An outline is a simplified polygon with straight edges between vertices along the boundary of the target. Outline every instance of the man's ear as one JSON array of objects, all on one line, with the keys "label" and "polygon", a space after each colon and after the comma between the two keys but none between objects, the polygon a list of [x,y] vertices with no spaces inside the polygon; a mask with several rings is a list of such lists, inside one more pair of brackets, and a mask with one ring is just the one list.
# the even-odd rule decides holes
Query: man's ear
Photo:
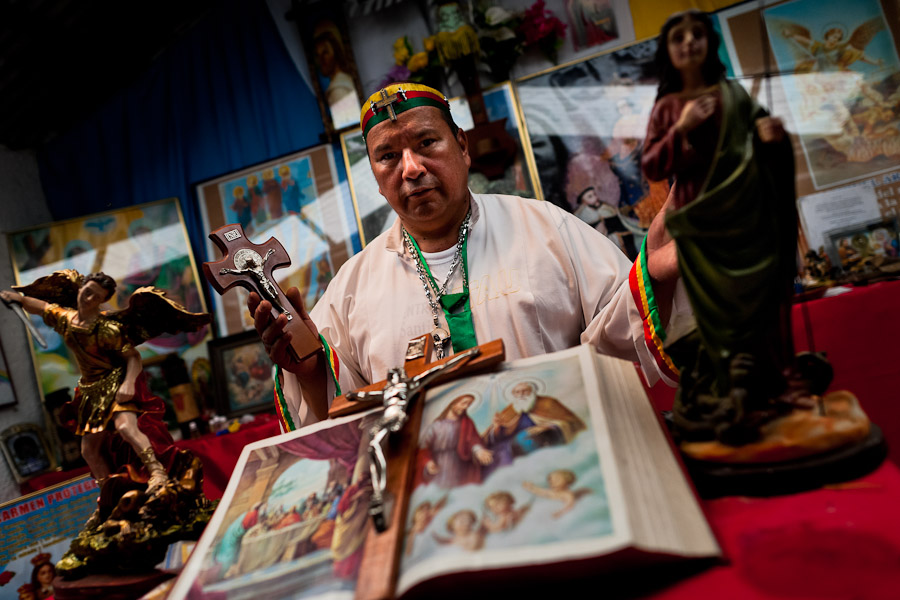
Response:
[{"label": "man's ear", "polygon": [[468,141],[467,136],[465,132],[462,128],[457,128],[456,139],[460,146],[466,163],[468,167],[471,167],[471,158],[468,151]]}]

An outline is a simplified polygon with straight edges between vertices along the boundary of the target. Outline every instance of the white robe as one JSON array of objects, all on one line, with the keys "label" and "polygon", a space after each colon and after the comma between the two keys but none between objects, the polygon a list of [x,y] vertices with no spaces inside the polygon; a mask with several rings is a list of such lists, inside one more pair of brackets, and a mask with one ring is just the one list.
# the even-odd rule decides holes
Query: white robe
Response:
[{"label": "white robe", "polygon": [[[662,376],[645,342],[642,320],[629,289],[628,276],[632,263],[611,241],[581,220],[548,202],[491,194],[473,194],[472,213],[467,250],[471,308],[478,344],[503,338],[508,361],[562,350],[585,342],[593,345],[599,352],[640,363],[649,383],[654,383]],[[341,391],[347,392],[386,378],[388,368],[403,364],[408,340],[434,330],[432,315],[412,257],[404,248],[399,220],[343,265],[309,315],[339,358]],[[283,394],[296,427],[318,420],[303,402],[295,375],[284,371]],[[687,310],[685,302],[677,301],[672,315]],[[443,312],[439,313],[440,324],[446,328]]]}]

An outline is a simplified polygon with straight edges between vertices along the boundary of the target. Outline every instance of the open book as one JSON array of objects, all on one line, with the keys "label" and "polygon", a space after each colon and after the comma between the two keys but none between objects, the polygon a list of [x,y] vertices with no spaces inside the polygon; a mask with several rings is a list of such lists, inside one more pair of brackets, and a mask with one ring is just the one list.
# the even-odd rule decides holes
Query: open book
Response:
[{"label": "open book", "polygon": [[[719,557],[720,550],[631,363],[596,355],[587,345],[553,354],[505,363],[491,373],[459,379],[426,392],[411,485],[399,502],[406,502],[403,545],[398,553],[395,598],[463,581],[526,581],[533,576],[586,573],[661,560]],[[378,411],[328,421],[246,446],[220,504],[170,594],[169,598],[370,598],[360,566],[371,568],[380,562],[364,556],[366,536],[376,536],[367,512],[370,487],[367,452],[368,432]]]}]

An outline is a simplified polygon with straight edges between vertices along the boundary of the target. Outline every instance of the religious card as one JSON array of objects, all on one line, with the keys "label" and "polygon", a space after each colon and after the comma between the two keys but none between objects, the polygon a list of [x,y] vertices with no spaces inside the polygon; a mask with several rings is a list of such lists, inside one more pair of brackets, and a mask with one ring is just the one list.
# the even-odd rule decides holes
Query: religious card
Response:
[{"label": "religious card", "polygon": [[600,409],[591,352],[585,347],[516,362],[490,374],[454,381],[428,392],[421,425],[401,561],[398,594],[439,573],[506,567],[524,562],[535,564],[578,558],[607,551],[622,542],[623,524],[622,496],[614,483],[615,471]]},{"label": "religious card", "polygon": [[331,420],[245,446],[222,500],[168,598],[216,599],[283,598],[353,599],[369,521],[368,510],[371,487],[367,456],[368,432],[378,414],[369,413]]}]

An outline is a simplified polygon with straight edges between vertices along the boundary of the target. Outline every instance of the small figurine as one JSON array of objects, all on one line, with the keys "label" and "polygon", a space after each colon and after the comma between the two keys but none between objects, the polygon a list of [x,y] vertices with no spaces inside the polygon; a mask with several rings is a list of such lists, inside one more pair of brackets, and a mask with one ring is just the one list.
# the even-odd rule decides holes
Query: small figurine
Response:
[{"label": "small figurine", "polygon": [[[63,575],[83,574],[91,561],[92,551],[101,548],[108,567],[124,556],[132,558],[144,552],[151,556],[165,549],[181,526],[189,530],[212,513],[201,489],[202,469],[198,459],[176,449],[161,417],[165,405],[151,394],[144,378],[141,358],[135,346],[160,334],[196,331],[211,321],[207,313],[192,313],[165,297],[165,291],[150,287],[141,287],[130,296],[127,309],[102,312],[101,305],[114,295],[117,282],[102,272],[85,276],[73,270],[61,270],[12,291],[0,291],[0,296],[6,302],[19,304],[29,313],[39,315],[60,335],[74,357],[81,374],[74,397],[61,412],[62,423],[82,437],[81,451],[100,488],[99,506],[56,569]],[[199,516],[198,512],[209,508],[209,514]],[[96,543],[96,535],[104,538],[104,543]]]},{"label": "small figurine", "polygon": [[651,180],[675,179],[665,207],[665,233],[675,241],[682,279],[696,319],[696,327],[678,340],[667,340],[666,351],[680,371],[680,383],[672,412],[676,435],[683,441],[713,440],[736,447],[760,439],[763,425],[796,409],[812,408],[831,381],[831,369],[819,354],[798,361],[793,350],[790,315],[796,264],[798,225],[795,203],[793,150],[780,120],[769,116],[738,83],[724,79],[725,68],[717,56],[719,40],[708,15],[692,9],[669,17],[659,37],[656,57],[660,81],[656,103],[651,114],[642,161],[643,172]]}]

